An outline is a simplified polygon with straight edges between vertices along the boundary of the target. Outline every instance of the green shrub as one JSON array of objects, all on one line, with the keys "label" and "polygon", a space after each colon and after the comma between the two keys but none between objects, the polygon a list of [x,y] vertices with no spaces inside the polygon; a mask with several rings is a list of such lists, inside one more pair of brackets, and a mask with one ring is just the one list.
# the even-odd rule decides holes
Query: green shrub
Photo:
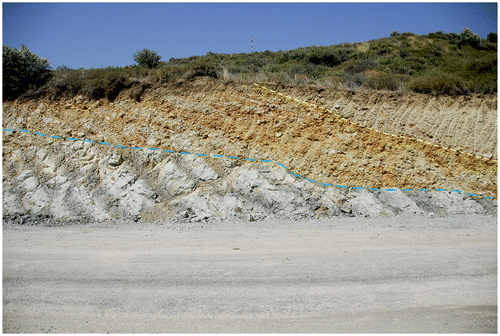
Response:
[{"label": "green shrub", "polygon": [[82,71],[78,70],[71,70],[67,71],[57,80],[56,85],[57,90],[61,92],[68,92],[73,95],[79,94],[85,85],[85,75]]},{"label": "green shrub", "polygon": [[362,59],[358,59],[350,60],[344,64],[344,71],[349,74],[353,74],[360,73],[366,70],[375,68],[380,64],[372,58],[366,58]]},{"label": "green shrub", "polygon": [[106,76],[104,83],[104,93],[106,98],[110,101],[114,101],[120,92],[120,91],[124,89],[125,85],[126,78],[122,75],[124,74],[115,73],[111,73]]},{"label": "green shrub", "polygon": [[379,72],[381,73],[376,73],[372,75],[368,76],[365,86],[372,89],[379,90],[386,90],[395,91],[398,89],[400,81],[394,74],[385,72]]},{"label": "green shrub", "polygon": [[153,82],[161,84],[169,82],[173,82],[182,77],[182,70],[178,67],[169,66],[165,66],[160,68],[152,70],[148,73],[148,77],[150,77]]},{"label": "green shrub", "polygon": [[351,75],[347,74],[348,75],[344,75],[341,82],[345,87],[350,88],[359,88],[363,86],[365,84],[366,80],[366,76],[365,76],[361,74],[355,74]]},{"label": "green shrub", "polygon": [[490,43],[495,43],[496,45],[497,41],[497,33],[490,32],[487,36],[487,42]]},{"label": "green shrub", "polygon": [[51,68],[47,59],[42,58],[31,52],[26,46],[22,45],[21,49],[14,49],[8,46],[3,46],[3,101],[15,99],[30,89],[36,89],[44,85],[52,76]]},{"label": "green shrub", "polygon": [[435,70],[424,76],[416,77],[409,81],[407,88],[412,91],[417,93],[432,94],[447,94],[452,95],[463,94],[468,92],[467,86],[464,80],[457,75],[443,72],[439,70]]},{"label": "green shrub", "polygon": [[468,45],[476,49],[480,47],[481,39],[478,34],[474,34],[469,28],[464,28],[459,37],[458,44],[459,46]]},{"label": "green shrub", "polygon": [[342,47],[344,48],[338,48],[330,50],[323,48],[316,48],[311,50],[304,58],[306,62],[318,65],[324,65],[329,67],[333,67],[342,63],[350,59],[349,58],[350,48]]},{"label": "green shrub", "polygon": [[492,55],[488,57],[488,56],[480,58],[475,58],[471,59],[466,67],[468,73],[473,77],[480,75],[489,74],[493,74],[496,78],[497,70],[497,59],[496,55]]},{"label": "green shrub", "polygon": [[188,69],[186,77],[187,79],[191,79],[198,76],[206,76],[210,77],[217,78],[217,73],[215,65],[200,62],[189,66]]},{"label": "green shrub", "polygon": [[412,70],[409,65],[405,62],[401,60],[392,62],[386,69],[394,74],[399,74],[410,75],[415,72],[413,71],[412,73]]},{"label": "green shrub", "polygon": [[410,52],[407,50],[403,48],[401,48],[398,53],[401,58],[403,59],[409,56],[410,56]]},{"label": "green shrub", "polygon": [[151,69],[155,68],[159,65],[159,61],[161,58],[161,56],[157,55],[157,52],[151,51],[148,49],[144,49],[140,51],[136,51],[136,52],[133,57],[134,61],[138,63],[140,67],[141,66],[146,67]]}]

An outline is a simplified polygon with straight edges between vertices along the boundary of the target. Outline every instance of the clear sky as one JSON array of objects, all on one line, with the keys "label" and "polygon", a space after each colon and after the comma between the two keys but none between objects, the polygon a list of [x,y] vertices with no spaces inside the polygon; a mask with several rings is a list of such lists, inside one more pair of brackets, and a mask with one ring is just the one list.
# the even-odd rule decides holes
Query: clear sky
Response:
[{"label": "clear sky", "polygon": [[254,38],[253,51],[270,51],[287,50],[314,45],[331,45],[346,42],[361,42],[389,36],[393,31],[414,33],[419,35],[437,31],[460,33],[465,26],[485,39],[489,32],[497,32],[497,3],[263,3],[3,3],[3,44],[19,49],[23,43],[34,53],[48,59],[54,69],[62,64],[72,68],[95,68],[111,66],[122,66],[134,64],[133,57],[134,52],[146,48],[158,52],[164,62],[172,57],[181,58],[196,55],[204,55],[209,51],[219,53],[235,53],[250,52],[250,37]]}]

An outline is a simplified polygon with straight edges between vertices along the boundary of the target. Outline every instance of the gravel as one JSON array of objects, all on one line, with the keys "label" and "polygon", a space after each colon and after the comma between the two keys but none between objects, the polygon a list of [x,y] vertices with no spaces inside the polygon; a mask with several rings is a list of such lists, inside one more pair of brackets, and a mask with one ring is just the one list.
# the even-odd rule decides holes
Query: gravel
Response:
[{"label": "gravel", "polygon": [[314,220],[292,221],[267,218],[261,221],[212,221],[208,223],[182,223],[169,221],[139,222],[115,220],[85,223],[65,223],[59,226],[33,225],[4,221],[3,238],[3,332],[8,333],[224,333],[278,333],[305,332],[310,333],[429,332],[434,333],[497,332],[497,218],[492,216],[468,215],[431,218],[427,215],[384,218],[334,218]]}]

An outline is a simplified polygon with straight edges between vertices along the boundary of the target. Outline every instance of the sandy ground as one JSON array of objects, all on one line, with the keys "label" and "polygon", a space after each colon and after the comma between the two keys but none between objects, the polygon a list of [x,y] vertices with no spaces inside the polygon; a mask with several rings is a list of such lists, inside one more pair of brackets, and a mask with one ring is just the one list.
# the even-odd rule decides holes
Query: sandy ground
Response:
[{"label": "sandy ground", "polygon": [[190,333],[299,332],[316,333],[383,332],[480,333],[497,331],[497,218],[474,215],[451,218],[336,218],[322,221],[290,222],[280,221],[205,223],[191,224],[97,223],[56,227],[3,225],[3,333]]}]

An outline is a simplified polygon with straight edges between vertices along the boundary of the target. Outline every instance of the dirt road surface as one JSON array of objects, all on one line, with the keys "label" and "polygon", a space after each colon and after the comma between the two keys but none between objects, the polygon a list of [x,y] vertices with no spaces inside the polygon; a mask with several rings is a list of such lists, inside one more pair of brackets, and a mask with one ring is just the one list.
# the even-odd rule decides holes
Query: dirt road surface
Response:
[{"label": "dirt road surface", "polygon": [[480,333],[497,331],[497,218],[473,215],[453,218],[336,218],[322,221],[290,222],[281,221],[202,223],[193,224],[97,223],[52,227],[3,224],[3,333],[210,333],[275,332],[340,333],[359,332]]}]

